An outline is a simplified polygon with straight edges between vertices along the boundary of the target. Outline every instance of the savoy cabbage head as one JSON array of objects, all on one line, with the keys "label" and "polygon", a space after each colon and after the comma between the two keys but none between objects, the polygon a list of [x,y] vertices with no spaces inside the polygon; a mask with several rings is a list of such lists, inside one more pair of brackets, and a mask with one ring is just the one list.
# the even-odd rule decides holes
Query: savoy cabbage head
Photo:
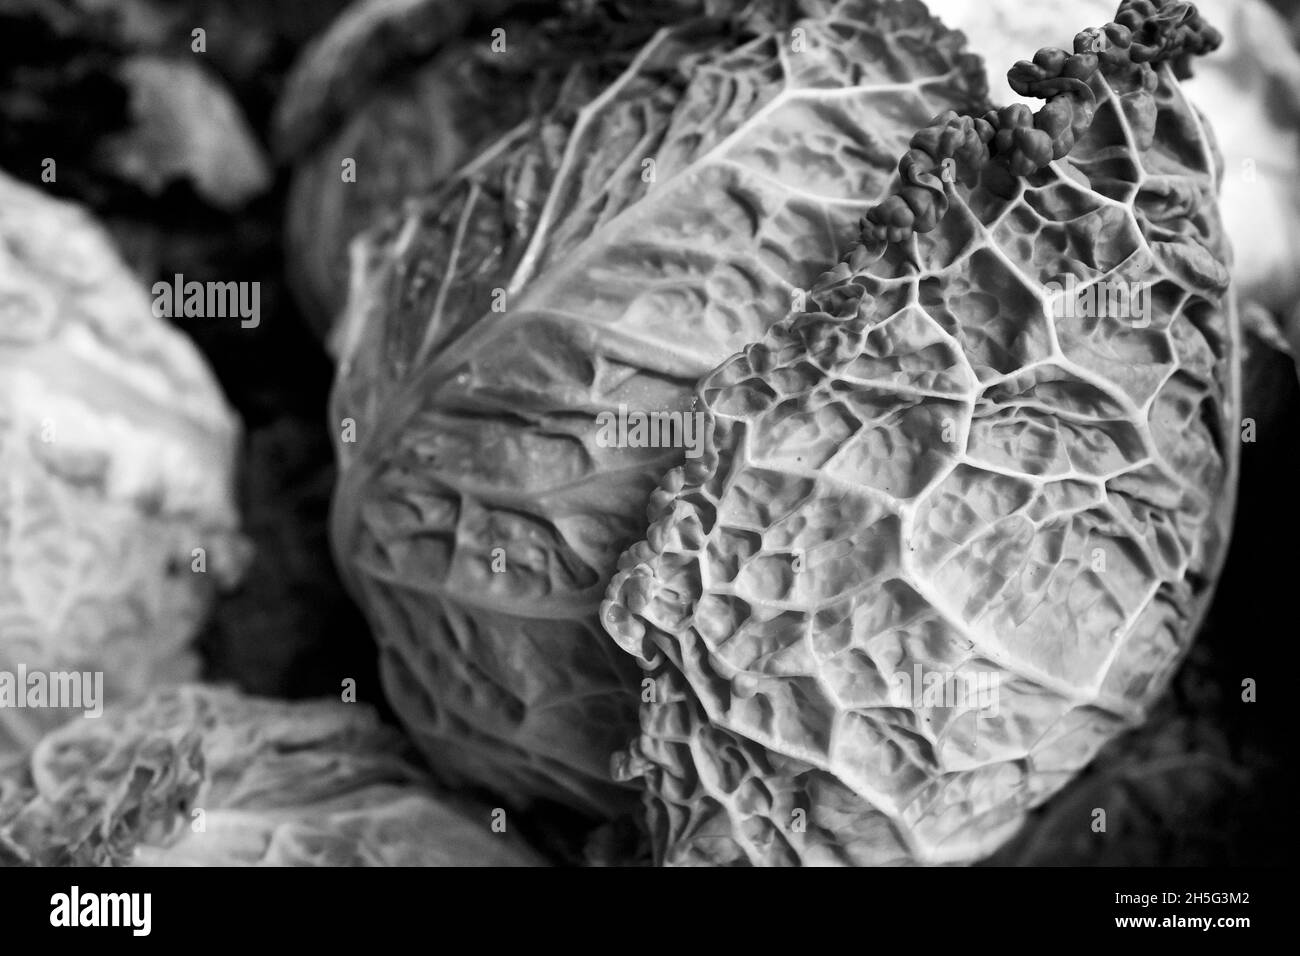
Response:
[{"label": "savoy cabbage head", "polygon": [[598,815],[618,812],[636,797],[609,780],[610,756],[633,732],[642,691],[635,663],[607,638],[596,613],[620,551],[643,533],[646,499],[663,473],[683,460],[683,448],[606,442],[597,423],[603,414],[689,411],[694,383],[724,358],[762,336],[853,236],[857,219],[887,190],[908,136],[941,109],[974,107],[984,99],[979,62],[918,2],[808,0],[802,3],[707,4],[619,55],[577,62],[549,109],[490,142],[432,198],[366,235],[353,252],[352,288],[339,336],[340,363],[332,416],[342,436],[332,533],[337,555],[378,636],[388,697],[436,769],[447,778],[491,787],[515,804],[547,797]]}]

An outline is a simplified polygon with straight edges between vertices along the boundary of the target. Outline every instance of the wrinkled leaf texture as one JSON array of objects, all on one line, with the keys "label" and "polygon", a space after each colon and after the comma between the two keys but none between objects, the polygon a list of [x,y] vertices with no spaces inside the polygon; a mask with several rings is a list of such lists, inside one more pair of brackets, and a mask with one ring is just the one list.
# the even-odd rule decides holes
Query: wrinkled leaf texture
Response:
[{"label": "wrinkled leaf texture", "polygon": [[460,806],[437,797],[412,759],[399,732],[380,723],[370,708],[336,701],[292,702],[251,697],[221,687],[189,684],[153,696],[131,708],[115,708],[100,719],[76,721],[47,735],[33,750],[21,774],[0,779],[0,864],[51,865],[425,865],[539,865],[541,859],[512,837],[492,832],[488,808]]},{"label": "wrinkled leaf texture", "polygon": [[[1224,553],[1236,483],[1237,327],[1228,281],[1229,254],[1215,204],[1220,171],[1212,138],[1167,65],[1093,81],[1099,104],[1095,121],[1070,154],[1008,190],[1004,179],[949,187],[953,207],[935,231],[893,246],[865,271],[815,292],[811,312],[791,315],[699,385],[710,445],[700,460],[670,474],[653,497],[650,533],[623,557],[602,618],[620,644],[650,667],[656,685],[625,771],[644,775],[655,859],[667,864],[858,865],[971,862],[1013,835],[1026,813],[1071,779],[1110,738],[1141,721],[1181,659],[1204,611]],[[1058,317],[1047,283],[1147,283],[1152,306],[1148,328],[1114,313]],[[899,674],[996,681],[996,708],[898,696]]]},{"label": "wrinkled leaf texture", "polygon": [[515,805],[546,797],[601,815],[624,809],[634,794],[609,782],[610,755],[633,731],[639,690],[636,667],[603,633],[596,612],[619,553],[644,530],[645,497],[664,473],[684,458],[680,449],[600,447],[595,417],[604,410],[687,410],[698,377],[762,333],[850,239],[855,222],[889,184],[897,155],[914,129],[944,108],[967,108],[984,96],[979,64],[918,4],[858,0],[768,14],[770,25],[756,35],[724,17],[695,19],[658,32],[612,80],[577,69],[558,107],[527,129],[486,149],[441,196],[360,244],[345,325],[334,418],[355,420],[358,441],[341,445],[342,475],[335,501],[333,542],[382,646],[381,666],[393,705],[443,776],[491,787]]},{"label": "wrinkled leaf texture", "polygon": [[[1145,724],[1109,742],[1077,778],[1032,814],[1026,826],[984,863],[988,865],[1045,866],[1147,866],[1177,860],[1180,865],[1239,865],[1260,857],[1256,834],[1264,832],[1269,808],[1264,792],[1273,767],[1253,729],[1235,727],[1232,711],[1241,706],[1236,687],[1214,672],[1217,662],[1203,632],[1180,669],[1173,685]],[[1093,825],[1096,808],[1105,809],[1105,830],[1097,833]]]},{"label": "wrinkled leaf texture", "polygon": [[[1240,302],[1258,302],[1283,321],[1295,308],[1300,289],[1300,51],[1293,44],[1285,20],[1261,0],[1198,0],[1196,10],[1224,34],[1223,45],[1199,60],[1190,96],[1212,125],[1225,160],[1219,207],[1234,251],[1233,281]],[[962,30],[971,46],[994,71],[1004,49],[1031,50],[1053,42],[1064,24],[1073,27],[1101,21],[1112,12],[1112,0],[1048,0],[1028,7],[1019,0],[989,0],[975,5],[963,0],[930,0],[930,9],[952,28]],[[990,84],[996,103],[1031,100],[1013,96],[1001,81]],[[1300,338],[1291,335],[1293,354]],[[1251,314],[1243,309],[1243,324]],[[1263,322],[1253,327],[1268,331]]]},{"label": "wrinkled leaf texture", "polygon": [[[295,293],[323,333],[330,335],[341,314],[348,287],[348,244],[359,232],[400,206],[403,200],[436,189],[487,145],[556,104],[576,62],[585,73],[612,78],[625,66],[631,53],[654,32],[655,23],[636,20],[614,23],[594,12],[532,23],[501,18],[509,55],[493,49],[483,29],[457,38],[437,37],[440,45],[428,59],[398,70],[381,84],[320,142],[301,152],[291,187],[286,239]],[[326,108],[319,91],[336,74],[347,76],[356,55],[323,65],[317,61],[340,44],[322,41],[299,64],[279,109],[286,145],[308,118]],[[341,179],[339,162],[352,158],[359,173],[354,182]],[[445,2],[420,0],[421,15],[432,19]],[[331,33],[349,32],[357,28],[355,17],[342,17]],[[457,18],[442,18],[439,26],[455,25]],[[368,42],[383,45],[384,33]]]}]

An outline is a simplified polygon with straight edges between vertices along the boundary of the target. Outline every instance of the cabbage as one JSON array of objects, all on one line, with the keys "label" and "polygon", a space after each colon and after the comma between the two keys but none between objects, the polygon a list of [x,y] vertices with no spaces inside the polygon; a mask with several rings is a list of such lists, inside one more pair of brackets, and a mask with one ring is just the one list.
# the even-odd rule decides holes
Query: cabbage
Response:
[{"label": "cabbage", "polygon": [[[333,77],[354,77],[360,52],[384,40],[399,42],[409,34],[399,30],[379,31],[374,20],[398,8],[373,2],[357,4],[309,47],[296,65],[276,109],[277,151],[296,162],[289,194],[285,242],[290,283],[304,311],[321,331],[327,333],[342,307],[347,287],[347,245],[382,209],[441,182],[467,157],[471,144],[461,130],[462,104],[470,100],[477,109],[472,115],[493,124],[499,112],[485,108],[481,76],[469,75],[475,64],[469,47],[404,71],[370,92],[365,103],[334,103],[334,98],[355,85],[331,89]],[[430,22],[427,43],[441,41],[444,24]],[[349,159],[356,163],[356,181],[344,181],[342,163]],[[502,101],[506,113],[526,107],[526,102],[512,96]],[[407,5],[416,12],[434,9],[432,2]]]},{"label": "cabbage", "polygon": [[682,447],[605,447],[596,416],[625,406],[646,412],[688,410],[695,380],[764,331],[852,236],[855,222],[889,185],[896,155],[912,131],[940,110],[982,102],[978,64],[918,2],[810,2],[801,20],[774,3],[771,24],[747,16],[687,19],[654,35],[611,83],[567,85],[554,109],[487,147],[435,196],[359,240],[342,334],[333,415],[342,436],[332,532],[336,553],[380,643],[385,688],[395,709],[444,779],[488,786],[516,805],[549,798],[597,815],[619,812],[636,794],[609,781],[609,758],[634,729],[639,689],[635,664],[605,637],[596,612],[620,551],[642,532],[645,497],[663,473],[683,459]]},{"label": "cabbage", "polygon": [[[1214,47],[1218,36],[1183,4],[1124,0],[1113,24],[1077,36],[1073,55],[1046,49],[1008,74],[1018,91],[1050,100],[1036,118],[1020,105],[973,119],[946,113],[912,139],[898,193],[867,214],[861,242],[814,286],[808,313],[795,312],[705,378],[696,393],[707,424],[704,456],[669,473],[651,499],[648,535],[624,555],[602,613],[611,635],[646,667],[654,683],[621,773],[644,779],[655,859],[667,864],[880,864],[972,862],[993,850],[1118,733],[1141,722],[1184,655],[1206,608],[1225,552],[1236,485],[1238,329],[1216,196],[1222,173],[1212,137],[1176,81],[1190,55]],[[1130,289],[1143,288],[1149,313],[1098,308],[1090,289]]]},{"label": "cabbage", "polygon": [[96,720],[75,721],[45,737],[33,751],[23,773],[0,780],[0,862],[47,865],[539,865],[542,861],[508,829],[497,833],[490,808],[470,808],[437,796],[406,754],[400,734],[379,723],[373,711],[363,705],[324,701],[294,703],[249,697],[218,687],[185,685]]},{"label": "cabbage", "polygon": [[[443,56],[427,68],[380,92],[327,142],[313,150],[296,165],[290,190],[285,241],[290,282],[304,311],[326,336],[343,305],[347,289],[347,245],[374,215],[376,211],[442,182],[465,158],[469,148],[455,123],[458,89],[449,81],[467,65],[464,57]],[[355,183],[343,180],[342,164],[346,158],[357,163],[358,174]],[[508,105],[526,106],[526,102],[514,97],[503,100]],[[474,92],[483,87],[467,81],[462,88]],[[496,112],[478,113],[493,118]]]},{"label": "cabbage", "polygon": [[[109,700],[138,697],[151,688],[190,677],[198,665],[190,645],[218,586],[236,578],[242,556],[231,483],[238,427],[211,375],[189,342],[152,314],[149,298],[120,261],[105,236],[80,210],[0,175],[0,462],[0,675],[57,671],[103,671],[103,693]],[[49,728],[79,711],[20,708],[0,694],[0,767],[15,758]]]},{"label": "cabbage", "polygon": [[491,19],[513,7],[544,6],[550,0],[480,0],[472,5],[452,0],[354,0],[327,29],[308,44],[286,81],[282,99],[276,108],[275,131],[280,154],[294,156],[313,146],[368,101],[373,92],[397,69],[416,63],[453,37],[457,37],[474,16]]}]

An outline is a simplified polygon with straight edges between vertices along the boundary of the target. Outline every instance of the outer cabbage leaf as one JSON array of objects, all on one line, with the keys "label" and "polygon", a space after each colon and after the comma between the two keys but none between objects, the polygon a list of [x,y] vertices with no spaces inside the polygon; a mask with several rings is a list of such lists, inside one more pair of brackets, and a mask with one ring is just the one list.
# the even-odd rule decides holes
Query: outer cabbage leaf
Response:
[{"label": "outer cabbage leaf", "polygon": [[[0,176],[0,672],[67,670],[103,672],[103,692],[109,700],[137,697],[162,684],[192,676],[198,663],[189,646],[218,586],[237,577],[243,554],[233,496],[232,469],[239,428],[206,366],[189,342],[152,314],[148,297],[118,258],[105,236],[79,209]],[[55,708],[24,709],[8,699],[0,710],[0,766],[13,759],[71,712]],[[194,572],[196,548],[204,549],[205,573]]]},{"label": "outer cabbage leaf", "polygon": [[[970,862],[992,851],[1117,733],[1140,722],[1181,660],[1206,606],[1225,550],[1236,482],[1237,326],[1228,284],[1229,254],[1214,200],[1221,176],[1212,137],[1181,91],[1170,64],[1108,64],[1089,80],[1097,114],[1070,153],[1020,181],[993,164],[971,180],[931,184],[951,207],[934,231],[892,243],[876,263],[860,245],[813,290],[813,311],[790,316],[707,377],[697,389],[708,436],[703,458],[671,472],[651,500],[649,533],[623,557],[603,612],[612,636],[651,671],[655,685],[623,772],[644,777],[655,858],[668,864],[879,864]],[[1128,288],[1145,286],[1150,315],[1089,307],[1088,289]]]},{"label": "outer cabbage leaf", "polygon": [[274,119],[277,147],[282,156],[297,156],[332,132],[361,106],[395,69],[422,61],[444,44],[457,38],[474,17],[492,19],[512,9],[544,8],[553,0],[480,0],[472,5],[454,0],[357,0],[346,7],[329,27],[309,43],[290,74]]},{"label": "outer cabbage leaf", "polygon": [[595,813],[613,813],[632,797],[609,782],[609,756],[635,725],[636,666],[605,638],[595,614],[619,552],[639,533],[645,496],[666,470],[683,459],[682,448],[603,447],[596,416],[625,406],[647,412],[687,409],[697,377],[762,332],[847,240],[857,219],[890,182],[894,156],[912,130],[939,109],[979,102],[978,66],[919,3],[808,4],[812,16],[753,32],[726,19],[688,21],[654,35],[623,74],[601,90],[573,89],[523,136],[499,142],[438,198],[362,242],[344,327],[334,418],[355,425],[356,443],[343,442],[333,528],[334,545],[382,647],[381,663],[390,700],[440,774],[489,786],[517,804],[546,796]]},{"label": "outer cabbage leaf", "polygon": [[24,773],[0,782],[0,861],[46,865],[536,865],[543,861],[511,835],[493,832],[488,808],[467,809],[435,796],[411,760],[399,733],[381,724],[367,706],[326,701],[294,703],[253,698],[212,686],[185,685],[99,719],[76,721],[46,736],[34,750]]},{"label": "outer cabbage leaf", "polygon": [[[639,11],[631,20],[611,21],[598,3],[591,11],[530,23],[502,17],[499,22],[482,20],[489,11],[477,11],[479,22],[504,30],[505,50],[497,49],[485,24],[460,38],[440,36],[448,24],[439,20],[439,49],[427,59],[407,65],[377,85],[366,100],[354,105],[337,128],[322,133],[320,142],[301,147],[292,182],[286,238],[289,276],[297,296],[322,333],[330,335],[344,306],[348,286],[348,245],[354,237],[411,198],[428,194],[491,143],[510,133],[518,137],[527,118],[549,111],[561,97],[591,99],[602,85],[616,78],[656,27],[652,12]],[[345,71],[359,53],[325,64],[317,61],[337,44],[324,38],[304,57],[279,108],[283,152],[306,136],[307,118],[326,109],[314,100],[326,77]],[[355,31],[357,15],[350,11],[332,28],[334,33]],[[442,8],[442,0],[423,0],[405,14],[412,17],[418,8]],[[355,163],[356,176],[345,181],[340,172],[344,159]],[[383,34],[368,39],[379,44]]]},{"label": "outer cabbage leaf", "polygon": [[[1031,816],[1025,827],[985,862],[990,865],[1043,866],[1152,866],[1178,861],[1179,865],[1236,865],[1278,855],[1258,845],[1270,818],[1267,791],[1279,771],[1260,750],[1255,728],[1234,727],[1232,710],[1242,705],[1233,684],[1218,673],[1204,634],[1197,640],[1171,688],[1146,723],[1108,743],[1078,777]],[[1098,832],[1093,826],[1096,808],[1105,809],[1106,830]],[[1203,630],[1213,629],[1213,614]]]}]

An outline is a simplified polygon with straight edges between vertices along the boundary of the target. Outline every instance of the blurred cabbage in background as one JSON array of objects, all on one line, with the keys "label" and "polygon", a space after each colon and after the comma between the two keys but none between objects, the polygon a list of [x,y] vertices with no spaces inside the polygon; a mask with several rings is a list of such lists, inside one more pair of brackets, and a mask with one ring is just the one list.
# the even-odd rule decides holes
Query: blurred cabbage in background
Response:
[{"label": "blurred cabbage in background", "polygon": [[[108,700],[137,699],[150,689],[195,675],[199,661],[192,644],[219,586],[235,583],[246,548],[238,536],[233,479],[239,428],[213,377],[190,342],[153,314],[150,298],[118,257],[105,233],[82,210],[0,175],[0,671],[101,671]],[[10,762],[69,711],[0,707],[0,765]]]}]

